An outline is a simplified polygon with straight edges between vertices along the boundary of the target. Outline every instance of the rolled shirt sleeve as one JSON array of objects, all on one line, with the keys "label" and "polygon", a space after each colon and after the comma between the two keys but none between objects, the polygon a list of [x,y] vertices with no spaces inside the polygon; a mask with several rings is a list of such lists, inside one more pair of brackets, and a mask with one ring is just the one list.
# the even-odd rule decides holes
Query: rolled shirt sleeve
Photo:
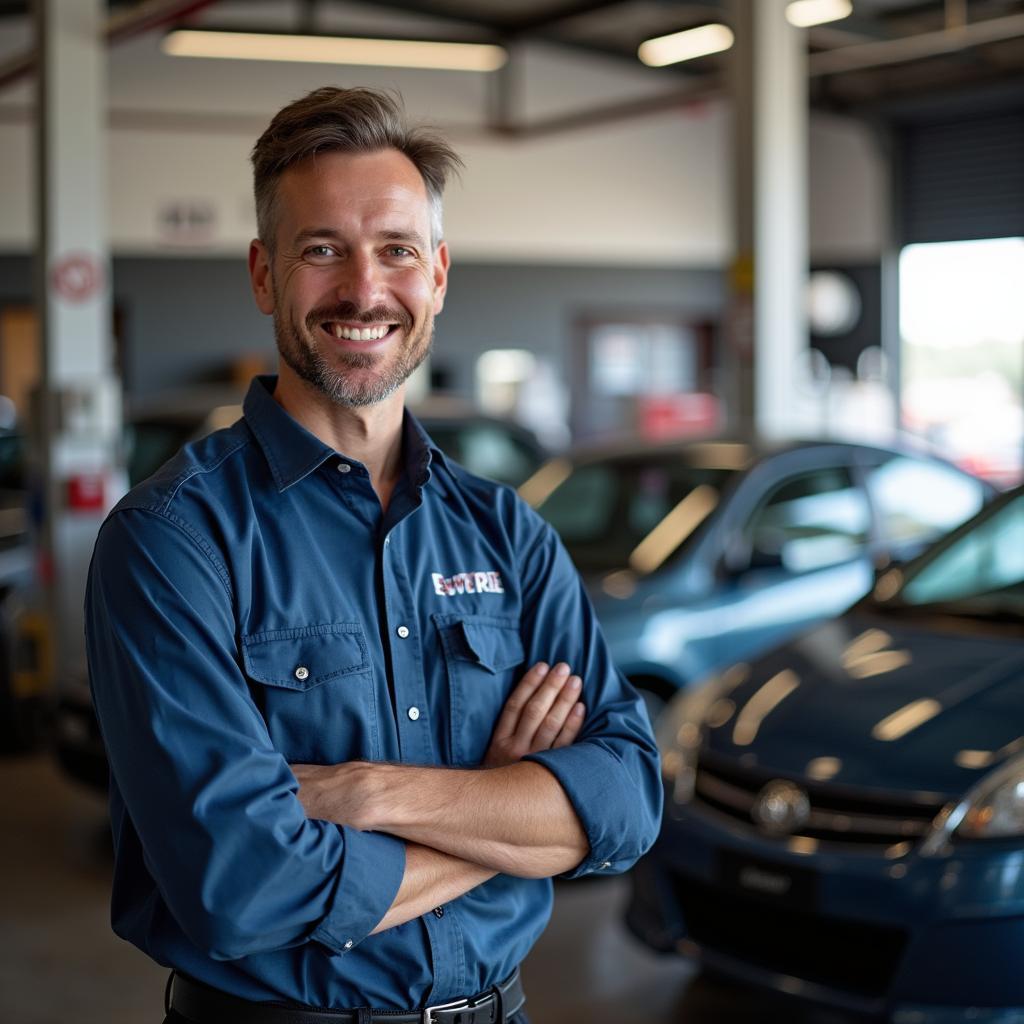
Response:
[{"label": "rolled shirt sleeve", "polygon": [[523,633],[528,662],[564,660],[583,681],[581,698],[587,709],[582,731],[571,746],[529,754],[526,759],[542,764],[555,775],[566,792],[584,828],[591,849],[583,862],[565,876],[570,878],[595,872],[613,873],[627,870],[655,842],[660,822],[663,798],[657,749],[643,701],[615,667],[576,569],[552,528],[530,512],[535,535],[520,569],[524,583]]},{"label": "rolled shirt sleeve", "polygon": [[315,940],[337,954],[352,948],[378,924],[394,900],[404,872],[406,847],[395,838],[305,818],[292,769],[273,745],[238,661],[234,599],[229,576],[212,547],[184,522],[165,512],[129,507],[113,514],[100,532],[90,572],[86,603],[86,629],[92,691],[115,785],[142,846],[153,881],[187,939],[212,958],[227,960]]}]

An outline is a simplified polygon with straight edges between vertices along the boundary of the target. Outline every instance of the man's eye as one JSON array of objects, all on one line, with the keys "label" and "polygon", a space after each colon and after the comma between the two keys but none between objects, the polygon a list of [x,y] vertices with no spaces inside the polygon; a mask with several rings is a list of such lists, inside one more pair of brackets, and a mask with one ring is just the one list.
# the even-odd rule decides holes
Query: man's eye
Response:
[{"label": "man's eye", "polygon": [[389,256],[397,258],[401,258],[410,257],[414,255],[413,251],[407,247],[403,246],[390,246],[387,251]]},{"label": "man's eye", "polygon": [[328,258],[336,255],[336,250],[331,246],[324,244],[309,247],[304,254],[316,258]]}]

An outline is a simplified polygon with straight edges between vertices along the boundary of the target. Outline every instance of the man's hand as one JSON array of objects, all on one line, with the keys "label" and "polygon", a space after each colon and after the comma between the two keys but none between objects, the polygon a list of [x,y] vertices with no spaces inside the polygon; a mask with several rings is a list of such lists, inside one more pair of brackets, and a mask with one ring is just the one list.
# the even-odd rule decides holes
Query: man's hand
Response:
[{"label": "man's hand", "polygon": [[585,707],[578,699],[582,684],[580,677],[572,674],[569,666],[562,662],[550,667],[542,662],[530,668],[509,696],[495,727],[482,767],[495,768],[513,764],[529,753],[571,745],[583,724]]},{"label": "man's hand", "polygon": [[298,797],[308,818],[327,820],[364,830],[373,828],[373,821],[368,815],[374,798],[380,795],[383,778],[376,770],[380,766],[374,763],[354,761],[331,765],[291,764],[292,771],[300,785]]}]

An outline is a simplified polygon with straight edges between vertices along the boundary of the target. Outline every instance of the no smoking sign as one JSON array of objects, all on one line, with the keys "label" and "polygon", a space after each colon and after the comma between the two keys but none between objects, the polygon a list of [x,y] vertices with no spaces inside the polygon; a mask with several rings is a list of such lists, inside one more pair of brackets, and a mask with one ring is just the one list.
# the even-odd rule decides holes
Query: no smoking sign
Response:
[{"label": "no smoking sign", "polygon": [[65,302],[78,304],[88,301],[99,293],[104,283],[103,268],[98,258],[89,252],[67,253],[52,266],[50,278],[52,290],[57,297]]}]

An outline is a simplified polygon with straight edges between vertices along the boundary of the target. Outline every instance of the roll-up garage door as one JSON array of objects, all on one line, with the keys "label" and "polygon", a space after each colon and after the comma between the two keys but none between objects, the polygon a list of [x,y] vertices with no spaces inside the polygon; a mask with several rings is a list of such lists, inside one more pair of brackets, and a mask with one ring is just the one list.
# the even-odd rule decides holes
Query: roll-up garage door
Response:
[{"label": "roll-up garage door", "polygon": [[1017,109],[939,122],[933,121],[904,125],[901,132],[901,239],[904,244],[1018,236],[1024,236],[1024,107]]}]

